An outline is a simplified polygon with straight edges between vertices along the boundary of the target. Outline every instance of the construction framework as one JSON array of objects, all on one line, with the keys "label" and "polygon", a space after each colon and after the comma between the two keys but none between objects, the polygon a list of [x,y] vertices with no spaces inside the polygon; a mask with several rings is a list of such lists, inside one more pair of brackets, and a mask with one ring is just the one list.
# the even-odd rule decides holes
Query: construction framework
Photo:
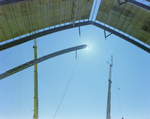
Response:
[{"label": "construction framework", "polygon": [[[4,50],[11,47],[15,46],[33,39],[38,38],[45,35],[64,30],[71,28],[79,27],[79,35],[80,33],[80,26],[90,25],[94,25],[107,31],[124,39],[130,42],[146,51],[150,54],[150,21],[149,19],[150,7],[142,3],[140,3],[134,0],[101,0],[100,5],[98,4],[97,0],[12,0],[8,1],[4,0],[0,2],[0,20],[1,18],[0,27],[0,51]],[[97,14],[95,14],[97,8],[99,8]],[[145,1],[150,3],[148,0]]]},{"label": "construction framework", "polygon": [[105,30],[125,40],[135,45],[149,53],[150,53],[150,48],[147,47],[139,42],[135,41],[134,39],[127,36],[121,33],[117,32],[117,31],[110,28],[102,24],[97,23],[92,21],[88,21],[86,22],[76,23],[73,27],[73,24],[66,25],[61,27],[56,28],[47,30],[31,35],[24,38],[23,38],[13,41],[12,42],[1,45],[0,46],[0,51],[4,50],[11,47],[21,44],[34,39],[37,38],[41,37],[45,35],[46,35],[60,31],[68,29],[82,26],[89,25],[93,25],[97,27]]},{"label": "construction framework", "polygon": [[[101,0],[100,5],[98,4],[98,0],[1,0],[0,3],[0,51],[4,50],[9,48],[26,42],[49,34],[68,29],[72,28],[79,27],[79,35],[81,35],[80,28],[82,26],[89,25],[93,25],[104,30],[105,39],[113,34],[133,44],[149,53],[150,53],[150,8],[148,5],[138,2],[134,0]],[[34,76],[34,113],[33,118],[38,119],[38,82],[37,67],[37,63],[52,57],[68,52],[87,47],[86,45],[82,46],[74,47],[70,49],[66,49],[56,53],[45,56],[37,60],[37,50],[36,39],[35,41],[34,47],[35,55],[34,60],[31,61],[10,70],[0,75],[0,79],[4,78],[12,74],[22,70],[32,65],[35,65]],[[110,109],[111,101],[110,103],[111,93],[111,75],[112,61],[110,67],[110,72],[108,93],[107,112],[106,119],[110,119]],[[144,0],[149,4],[150,4],[150,0]],[[110,34],[106,36],[106,31],[110,32]]]}]

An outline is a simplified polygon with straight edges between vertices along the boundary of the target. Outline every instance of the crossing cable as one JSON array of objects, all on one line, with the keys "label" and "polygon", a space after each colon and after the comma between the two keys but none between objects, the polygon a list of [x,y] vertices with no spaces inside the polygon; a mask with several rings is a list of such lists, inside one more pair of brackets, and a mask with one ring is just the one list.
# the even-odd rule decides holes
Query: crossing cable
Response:
[{"label": "crossing cable", "polygon": [[123,118],[123,113],[122,112],[120,100],[118,92],[117,88],[118,89],[115,78],[115,77],[114,73],[115,75],[114,71],[115,70],[112,71],[113,75],[114,78],[113,78],[115,82],[116,89],[118,101],[120,110],[121,115]]},{"label": "crossing cable", "polygon": [[5,57],[4,55],[4,58],[0,60],[0,63],[12,53],[17,47],[13,48]]},{"label": "crossing cable", "polygon": [[37,48],[41,53],[44,57],[45,56],[41,49],[40,50],[39,45]]},{"label": "crossing cable", "polygon": [[71,82],[76,68],[77,66],[78,60],[77,58],[75,65],[75,66],[72,73],[68,83],[65,90],[63,95],[57,108],[55,113],[53,117],[53,119],[55,118],[58,111],[61,105],[66,93]]}]

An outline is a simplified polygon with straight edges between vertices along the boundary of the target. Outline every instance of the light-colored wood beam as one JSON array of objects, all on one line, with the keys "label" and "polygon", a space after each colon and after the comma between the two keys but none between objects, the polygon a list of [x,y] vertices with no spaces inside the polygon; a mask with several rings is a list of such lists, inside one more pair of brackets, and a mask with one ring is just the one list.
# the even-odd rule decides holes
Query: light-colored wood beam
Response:
[{"label": "light-colored wood beam", "polygon": [[44,22],[43,9],[43,7],[42,0],[41,1],[41,10],[43,21],[43,29],[45,32],[45,29],[44,24],[45,26]]},{"label": "light-colored wood beam", "polygon": [[33,32],[31,20],[29,12],[28,3],[26,2],[27,9],[29,20],[31,31],[32,32]]},{"label": "light-colored wood beam", "polygon": [[60,5],[59,10],[59,12],[60,16],[59,14],[60,19],[59,17],[60,23],[59,27],[60,25],[61,27],[61,0],[60,1],[59,7]]},{"label": "light-colored wood beam", "polygon": [[55,28],[55,0],[53,0],[53,6],[54,10],[53,8],[54,13],[53,11],[54,23],[54,28]]},{"label": "light-colored wood beam", "polygon": [[0,1],[0,6],[10,5],[17,4],[29,1],[36,1],[34,0],[4,0]]},{"label": "light-colored wood beam", "polygon": [[80,9],[81,7],[80,11],[79,20],[79,24],[81,19],[82,7],[83,5],[81,3],[81,5]]},{"label": "light-colored wood beam", "polygon": [[18,25],[17,25],[15,17],[12,10],[11,6],[9,5],[13,18],[14,21],[16,26],[17,30],[18,33],[20,38],[21,38],[20,31],[19,33]]},{"label": "light-colored wood beam", "polygon": [[1,28],[0,29],[0,30],[4,39],[6,42],[7,43],[6,37],[5,36]]},{"label": "light-colored wood beam", "polygon": [[66,22],[67,10],[67,1],[65,1],[65,24],[66,26]]},{"label": "light-colored wood beam", "polygon": [[51,20],[50,19],[50,15],[49,8],[50,4],[49,0],[48,1],[48,12],[49,24],[49,30],[50,28],[50,24],[51,26],[50,22]]},{"label": "light-colored wood beam", "polygon": [[2,6],[0,6],[2,11],[3,16],[8,27],[13,40],[14,40],[14,37],[12,33],[9,25],[7,20],[6,19],[4,12],[2,8]]},{"label": "light-colored wood beam", "polygon": [[36,1],[34,1],[34,5],[35,13],[37,23],[36,27],[37,26],[38,33],[39,33],[39,29],[38,20],[36,8]]},{"label": "light-colored wood beam", "polygon": [[78,0],[75,1],[73,1],[73,7],[72,14],[73,20],[72,18],[73,22],[72,20],[73,23],[73,27],[75,24],[76,16],[77,12],[76,14],[78,5]]},{"label": "light-colored wood beam", "polygon": [[26,35],[27,37],[27,34],[24,22],[22,14],[20,7],[20,4],[18,4],[19,9],[22,21],[24,29]]},{"label": "light-colored wood beam", "polygon": [[88,2],[89,1],[87,1],[85,13],[84,18],[84,22],[86,18],[87,7],[88,5],[87,6]]}]

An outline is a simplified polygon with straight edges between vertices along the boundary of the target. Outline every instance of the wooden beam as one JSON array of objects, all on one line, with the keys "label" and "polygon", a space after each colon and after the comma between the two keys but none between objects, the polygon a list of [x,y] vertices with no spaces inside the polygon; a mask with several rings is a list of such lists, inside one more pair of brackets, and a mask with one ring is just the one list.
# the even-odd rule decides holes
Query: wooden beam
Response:
[{"label": "wooden beam", "polygon": [[54,10],[53,8],[54,13],[53,11],[54,24],[54,28],[55,28],[55,0],[53,0],[53,6]]},{"label": "wooden beam", "polygon": [[59,10],[59,12],[60,16],[59,14],[60,19],[59,17],[60,21],[60,25],[58,26],[61,26],[61,0],[60,1],[59,7],[60,5]]},{"label": "wooden beam", "polygon": [[86,17],[87,7],[88,1],[87,1],[85,13],[84,18],[84,22]]},{"label": "wooden beam", "polygon": [[34,6],[36,18],[37,24],[37,29],[39,33],[39,29],[38,20],[36,8],[36,1],[34,1]]},{"label": "wooden beam", "polygon": [[16,20],[13,13],[11,6],[9,4],[9,6],[11,10],[12,15],[16,26],[20,39],[21,37],[21,36],[17,25]]},{"label": "wooden beam", "polygon": [[1,28],[0,27],[1,34],[2,32],[3,37],[7,44],[6,36],[5,38],[5,36]]},{"label": "wooden beam", "polygon": [[14,37],[12,33],[9,25],[6,19],[5,15],[3,11],[2,6],[1,7],[2,13],[5,20],[5,22],[6,22],[10,32],[13,39],[14,41]]},{"label": "wooden beam", "polygon": [[0,6],[5,5],[10,5],[24,2],[31,1],[36,1],[34,0],[8,0],[6,1],[0,1]]},{"label": "wooden beam", "polygon": [[33,32],[31,20],[28,7],[28,3],[26,1],[27,10],[29,18],[30,27],[31,29],[31,34]]},{"label": "wooden beam", "polygon": [[80,23],[82,11],[82,7],[83,5],[82,3],[80,9],[81,7],[80,12],[79,18],[80,16],[79,23]]},{"label": "wooden beam", "polygon": [[27,34],[25,26],[23,19],[22,13],[20,8],[20,4],[18,4],[19,9],[22,21],[25,32],[25,33],[27,37]]},{"label": "wooden beam", "polygon": [[43,21],[43,28],[45,32],[44,22],[43,9],[43,7],[42,0],[41,1],[41,10]]},{"label": "wooden beam", "polygon": [[134,40],[134,39],[127,36],[123,34],[108,27],[102,24],[99,24],[95,22],[91,21],[87,21],[87,22],[76,23],[74,27],[73,24],[71,24],[55,28],[41,32],[34,34],[31,35],[24,38],[19,39],[8,43],[3,45],[0,45],[0,51],[4,50],[9,48],[23,43],[34,39],[42,36],[58,32],[59,31],[66,30],[72,28],[78,27],[80,26],[93,25],[99,28],[104,29],[109,32],[110,32],[115,35],[129,42],[142,49],[149,53],[150,53],[150,48],[149,48],[145,46],[141,43],[138,43],[140,42]]},{"label": "wooden beam", "polygon": [[73,27],[75,25],[76,15],[78,3],[78,0],[74,0],[73,3],[72,16],[71,15],[72,19],[71,17],[73,23]]},{"label": "wooden beam", "polygon": [[66,22],[67,10],[67,1],[65,1],[65,11],[66,9],[65,14],[65,24],[66,26]]},{"label": "wooden beam", "polygon": [[50,15],[49,8],[50,4],[49,0],[48,1],[48,12],[49,24],[49,30],[50,28],[50,23],[51,19],[50,21]]},{"label": "wooden beam", "polygon": [[[122,23],[122,24],[119,29],[120,31],[122,27],[128,17],[126,15],[125,18]],[[129,10],[130,12],[131,10],[133,6],[133,4]],[[114,21],[113,19],[112,21]],[[114,16],[115,18],[115,15]]]}]

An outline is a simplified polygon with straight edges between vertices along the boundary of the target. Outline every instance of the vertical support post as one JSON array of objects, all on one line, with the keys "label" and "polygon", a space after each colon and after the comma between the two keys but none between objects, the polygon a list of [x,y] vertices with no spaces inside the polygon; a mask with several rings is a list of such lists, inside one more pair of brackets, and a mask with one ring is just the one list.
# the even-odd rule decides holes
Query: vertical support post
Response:
[{"label": "vertical support post", "polygon": [[[38,119],[38,75],[37,68],[37,64],[35,64],[34,67],[34,112],[33,119]],[[33,46],[34,50],[34,59],[37,59],[37,41],[38,40],[34,39],[34,48]]]},{"label": "vertical support post", "polygon": [[76,49],[75,58],[76,60],[77,58],[77,51]]},{"label": "vertical support post", "polygon": [[79,36],[81,36],[81,32],[80,27],[79,25]]},{"label": "vertical support post", "polygon": [[106,119],[110,119],[111,117],[110,118],[111,106],[111,82],[112,84],[111,78],[111,74],[113,63],[113,56],[111,56],[111,61],[109,74],[109,78],[108,83],[109,81],[108,88],[108,93],[107,104],[107,108]]}]

